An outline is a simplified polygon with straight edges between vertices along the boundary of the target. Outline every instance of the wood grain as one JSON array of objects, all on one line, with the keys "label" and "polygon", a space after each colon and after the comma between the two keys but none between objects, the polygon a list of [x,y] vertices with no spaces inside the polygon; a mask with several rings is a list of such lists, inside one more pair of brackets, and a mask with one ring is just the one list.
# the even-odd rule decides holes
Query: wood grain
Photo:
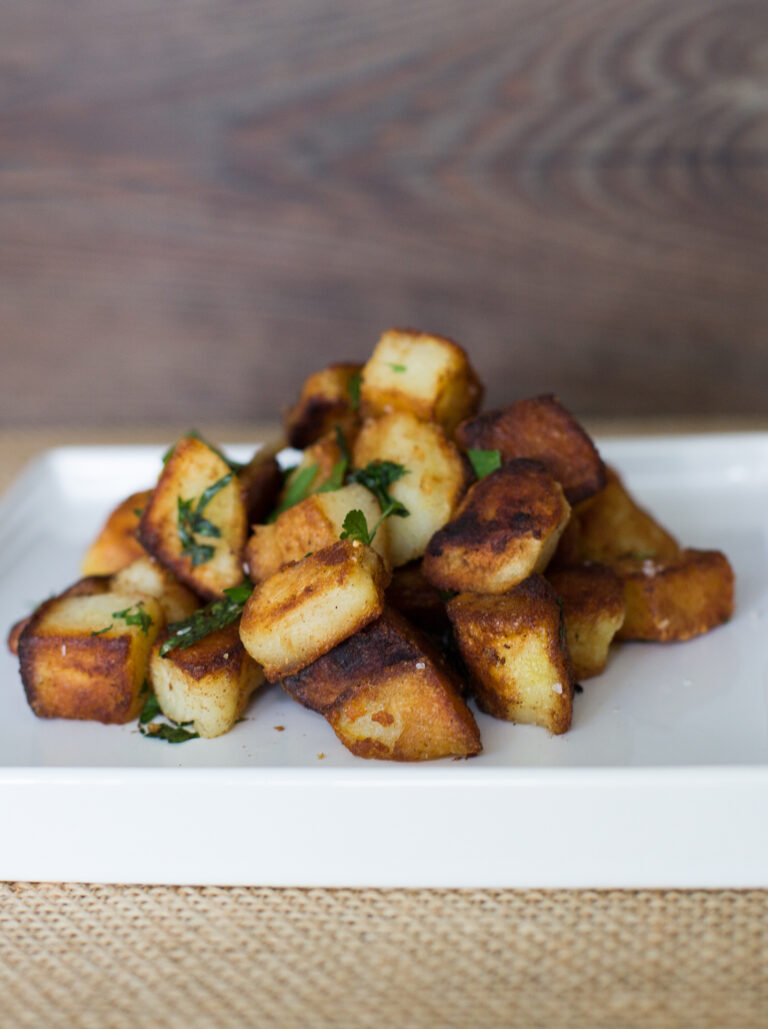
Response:
[{"label": "wood grain", "polygon": [[758,0],[487,0],[387,0],[198,1],[180,6],[149,0],[27,0],[0,6],[0,425],[265,420],[278,414],[310,369],[330,359],[364,357],[387,325],[410,324],[451,335],[469,347],[494,403],[552,389],[583,415],[765,414],[768,384],[768,5]]}]

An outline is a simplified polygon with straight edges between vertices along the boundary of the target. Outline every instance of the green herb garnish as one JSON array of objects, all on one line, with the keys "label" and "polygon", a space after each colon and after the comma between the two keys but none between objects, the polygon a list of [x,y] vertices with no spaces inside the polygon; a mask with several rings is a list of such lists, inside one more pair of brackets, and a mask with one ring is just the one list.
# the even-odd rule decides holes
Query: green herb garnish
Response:
[{"label": "green herb garnish", "polygon": [[438,591],[441,599],[443,603],[447,603],[456,596],[458,595],[458,591],[454,590],[442,590],[442,589]]},{"label": "green herb garnish", "polygon": [[91,632],[91,637],[98,637],[104,634],[110,630],[114,626],[111,624],[99,630]]},{"label": "green herb garnish", "polygon": [[204,517],[203,511],[216,494],[226,487],[233,479],[235,473],[229,472],[205,490],[197,500],[193,498],[187,500],[177,497],[177,515],[178,533],[182,546],[182,555],[189,557],[193,568],[208,561],[214,556],[215,548],[211,545],[199,543],[194,536],[201,536],[211,538],[221,538],[220,528]]},{"label": "green herb garnish", "polygon": [[499,450],[468,449],[467,454],[478,480],[482,479],[489,474],[501,467],[501,456]]},{"label": "green herb garnish", "polygon": [[199,733],[191,732],[180,725],[160,722],[161,723],[155,723],[145,728],[140,724],[139,729],[140,733],[146,738],[163,740],[170,743],[180,743],[199,738]]},{"label": "green herb garnish", "polygon": [[317,493],[322,493],[335,491],[343,487],[350,462],[350,456],[348,444],[345,436],[340,426],[336,424],[335,429],[337,443],[341,455],[339,460],[334,465],[329,478],[317,491]]},{"label": "green herb garnish", "polygon": [[143,601],[139,601],[136,605],[133,605],[121,611],[112,613],[112,617],[123,620],[127,626],[138,626],[144,635],[148,635],[148,631],[153,623],[151,616],[143,609]]},{"label": "green herb garnish", "polygon": [[407,367],[405,365],[397,363],[389,363],[389,367],[391,368],[393,372],[398,373],[404,373],[407,371]]},{"label": "green herb garnish", "polygon": [[360,509],[354,509],[349,511],[345,517],[340,535],[340,539],[348,539],[357,540],[366,545],[370,545],[374,536],[369,533],[366,516]]},{"label": "green herb garnish", "polygon": [[360,393],[362,378],[362,373],[359,371],[352,374],[349,379],[348,386],[348,390],[350,405],[353,410],[358,411],[360,404]]},{"label": "green herb garnish", "polygon": [[410,513],[403,504],[391,497],[388,492],[388,487],[408,473],[407,469],[403,466],[390,461],[371,461],[362,469],[352,471],[348,477],[348,481],[360,483],[365,486],[376,496],[382,511],[382,518],[392,516],[407,517]]},{"label": "green herb garnish", "polygon": [[161,646],[160,655],[164,657],[175,649],[186,649],[214,631],[227,626],[239,618],[247,600],[253,591],[253,585],[249,580],[241,585],[224,590],[225,598],[215,600],[194,612],[186,619],[170,624],[168,628],[168,636]]},{"label": "green herb garnish", "polygon": [[142,709],[139,719],[140,725],[145,725],[150,722],[161,713],[161,710],[155,693],[151,691]]},{"label": "green herb garnish", "polygon": [[273,523],[281,513],[306,499],[310,492],[310,488],[319,466],[315,463],[297,471],[288,485],[283,500],[268,518],[268,523]]}]

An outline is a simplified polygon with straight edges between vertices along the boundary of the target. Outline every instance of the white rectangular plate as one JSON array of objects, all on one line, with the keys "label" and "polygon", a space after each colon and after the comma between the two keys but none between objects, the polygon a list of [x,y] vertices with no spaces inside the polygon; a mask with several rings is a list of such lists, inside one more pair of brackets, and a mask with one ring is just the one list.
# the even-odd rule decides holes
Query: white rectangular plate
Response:
[{"label": "white rectangular plate", "polygon": [[[767,887],[768,877],[768,433],[600,440],[604,458],[619,468],[638,497],[687,545],[724,549],[737,575],[737,608],[731,623],[698,640],[676,645],[627,644],[617,648],[604,675],[588,682],[576,700],[573,729],[562,737],[477,715],[485,753],[469,761],[403,765],[361,761],[343,749],[324,720],[294,703],[275,686],[255,697],[244,721],[225,737],[173,745],[141,738],[135,727],[38,720],[27,707],[15,660],[4,649],[0,661],[0,879],[167,883],[360,886],[561,887]],[[0,504],[0,628],[5,629],[35,603],[77,579],[80,557],[111,507],[131,491],[152,485],[159,467],[160,449],[149,447],[69,448],[52,450],[31,464]],[[234,456],[247,456],[252,447],[231,447]]]}]

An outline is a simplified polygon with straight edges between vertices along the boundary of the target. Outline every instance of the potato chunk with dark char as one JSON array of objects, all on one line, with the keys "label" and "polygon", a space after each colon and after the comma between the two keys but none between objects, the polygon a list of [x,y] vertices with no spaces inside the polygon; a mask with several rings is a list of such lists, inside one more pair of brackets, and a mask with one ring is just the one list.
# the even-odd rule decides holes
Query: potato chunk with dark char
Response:
[{"label": "potato chunk with dark char", "polygon": [[463,592],[447,604],[458,645],[471,677],[472,688],[481,709],[498,718],[514,722],[540,725],[554,734],[565,733],[570,728],[572,713],[573,675],[558,598],[552,588],[541,576],[533,575],[504,596],[483,596]]},{"label": "potato chunk with dark char", "polygon": [[179,442],[168,459],[139,524],[139,539],[147,550],[174,573],[177,578],[203,597],[213,599],[222,595],[224,589],[238,585],[243,581],[242,561],[247,532],[246,513],[238,481],[222,458],[203,441],[194,437],[186,437]]},{"label": "potato chunk with dark char", "polygon": [[499,450],[503,462],[518,458],[531,458],[541,461],[562,486],[569,503],[574,504],[598,492],[605,485],[605,469],[593,442],[574,416],[551,394],[519,401],[503,409],[485,412],[459,426],[455,437],[465,449]]},{"label": "potato chunk with dark char", "polygon": [[624,591],[620,578],[606,566],[597,564],[560,569],[549,573],[547,577],[561,601],[568,645],[576,681],[599,675],[606,666],[610,644],[623,623],[625,615]]},{"label": "potato chunk with dark char", "polygon": [[423,570],[427,579],[441,589],[491,594],[505,593],[531,574],[543,570],[551,557],[568,519],[570,509],[560,486],[538,461],[519,459],[507,463],[472,486],[451,520],[431,538],[423,563]]},{"label": "potato chunk with dark char", "polygon": [[154,599],[148,597],[138,602],[133,594],[107,592],[95,594],[54,598],[40,606],[20,636],[18,646],[22,679],[30,706],[38,717],[94,720],[106,723],[124,723],[137,717],[143,702],[142,691],[147,675],[149,651],[164,622],[163,610]]},{"label": "potato chunk with dark char", "polygon": [[259,449],[249,463],[238,472],[237,477],[248,524],[264,521],[275,506],[283,481],[282,471],[275,456],[275,447]]},{"label": "potato chunk with dark char", "polygon": [[365,417],[378,417],[396,410],[410,412],[422,420],[437,423],[450,435],[460,422],[478,411],[482,397],[482,386],[462,347],[447,338],[407,329],[392,329],[383,334],[362,372],[361,395],[361,411]]},{"label": "potato chunk with dark char", "polygon": [[137,532],[141,514],[151,496],[151,489],[132,494],[119,504],[109,515],[104,526],[84,556],[81,567],[83,576],[100,575],[110,575],[147,553],[137,537]]},{"label": "potato chunk with dark char", "polygon": [[267,680],[273,682],[299,671],[381,615],[390,574],[378,554],[372,549],[356,541],[342,540],[283,569],[257,586],[244,607],[240,628],[241,639],[248,653],[263,666]]},{"label": "potato chunk with dark char", "polygon": [[389,495],[405,506],[409,513],[407,517],[392,517],[388,522],[392,566],[397,567],[422,556],[432,535],[449,520],[471,481],[471,471],[457,447],[449,440],[439,426],[421,421],[411,414],[399,411],[365,422],[354,448],[354,466],[359,469],[377,460],[402,465],[406,473],[388,487]]},{"label": "potato chunk with dark char", "polygon": [[638,505],[613,469],[607,469],[607,485],[595,496],[574,508],[571,519],[562,537],[554,559],[557,565],[575,565],[590,561],[612,565],[618,558],[667,560],[674,558],[680,549],[675,539],[647,512]]},{"label": "potato chunk with dark char", "polygon": [[345,641],[301,672],[283,681],[283,687],[303,705],[324,714],[343,744],[358,756],[399,761],[427,760],[450,756],[470,756],[480,752],[481,744],[476,722],[459,693],[459,682],[430,642],[397,612],[388,608],[378,620]]},{"label": "potato chunk with dark char", "polygon": [[627,558],[616,563],[615,570],[623,582],[627,616],[617,637],[624,640],[679,641],[701,635],[729,620],[733,613],[734,575],[727,558],[719,551],[685,549],[673,558],[661,561],[653,558]]},{"label": "potato chunk with dark char", "polygon": [[391,583],[387,590],[387,602],[410,621],[423,630],[439,635],[450,627],[445,607],[445,598],[441,591],[429,582],[424,574],[421,561],[415,561],[394,570]]},{"label": "potato chunk with dark char", "polygon": [[305,381],[298,401],[289,411],[286,417],[286,432],[289,445],[301,449],[306,448],[339,425],[350,440],[355,436],[359,422],[359,417],[352,404],[351,389],[351,380],[360,373],[363,366],[357,363],[345,362],[333,364],[313,374]]},{"label": "potato chunk with dark char", "polygon": [[160,636],[152,650],[149,667],[150,682],[164,716],[178,723],[193,722],[193,728],[201,737],[212,738],[228,732],[240,717],[251,695],[264,681],[263,672],[245,651],[239,636],[237,623],[215,631],[187,648],[176,648],[163,657],[159,653],[165,636]]}]

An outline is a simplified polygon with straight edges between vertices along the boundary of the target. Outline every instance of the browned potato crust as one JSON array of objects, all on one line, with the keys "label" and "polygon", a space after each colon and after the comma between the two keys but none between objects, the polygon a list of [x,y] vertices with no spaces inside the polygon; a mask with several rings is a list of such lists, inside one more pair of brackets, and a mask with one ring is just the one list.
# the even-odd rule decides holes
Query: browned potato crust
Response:
[{"label": "browned potato crust", "polygon": [[[91,575],[80,579],[59,594],[58,598],[74,596],[87,596],[108,592],[111,587],[111,576]],[[38,605],[34,612],[16,622],[9,631],[7,639],[8,649],[14,656],[18,656],[18,642],[21,634],[42,605]]]},{"label": "browned potato crust", "polygon": [[547,565],[568,519],[570,509],[561,487],[538,461],[518,459],[507,463],[472,486],[451,520],[431,538],[423,563],[423,572],[427,579],[441,589],[491,594],[505,593],[534,572],[542,571]]},{"label": "browned potato crust", "polygon": [[631,640],[679,641],[689,639],[707,632],[730,619],[733,612],[734,574],[728,560],[721,552],[688,549],[669,560],[627,558],[616,564],[616,570],[623,582],[626,605],[626,618],[618,634],[618,639]]},{"label": "browned potato crust", "polygon": [[562,734],[570,728],[572,712],[573,676],[558,599],[552,587],[540,576],[533,575],[504,596],[483,596],[465,592],[452,599],[447,606],[461,654],[471,675],[471,684],[480,708],[499,719],[542,726],[554,734]]},{"label": "browned potato crust", "polygon": [[347,362],[333,364],[313,374],[304,382],[298,402],[287,412],[285,428],[289,445],[303,450],[334,429],[334,425],[339,425],[349,440],[353,439],[359,424],[358,414],[352,407],[350,393],[350,379],[361,372],[363,366],[358,363]]},{"label": "browned potato crust", "polygon": [[407,329],[392,329],[383,334],[363,371],[361,387],[361,410],[365,417],[378,417],[394,411],[406,411],[422,420],[439,423],[448,434],[452,434],[458,423],[478,411],[482,398],[483,388],[462,347],[447,338]]},{"label": "browned potato crust", "polygon": [[260,449],[248,464],[237,475],[248,524],[263,522],[276,505],[277,499],[282,487],[282,472],[274,454],[274,449]]},{"label": "browned potato crust", "polygon": [[140,628],[114,618],[114,612],[131,608],[136,602],[134,595],[108,593],[53,598],[40,606],[20,636],[18,646],[22,679],[30,707],[38,717],[78,719],[122,724],[137,718],[143,703],[142,688],[146,679],[150,648],[164,623],[162,609],[151,597],[143,600],[143,609],[150,619],[146,634]]},{"label": "browned potato crust", "polygon": [[466,449],[499,450],[503,462],[518,458],[531,458],[541,461],[561,485],[569,503],[575,504],[598,492],[605,483],[605,469],[593,442],[572,414],[551,394],[519,401],[503,409],[485,412],[458,427],[456,434],[457,441]]},{"label": "browned potato crust", "polygon": [[555,563],[559,565],[573,565],[591,561],[610,565],[622,558],[670,560],[675,557],[680,549],[675,539],[648,513],[639,506],[623,484],[614,469],[607,469],[607,485],[599,494],[574,508],[571,519],[562,537],[555,556]]},{"label": "browned potato crust", "polygon": [[445,608],[445,603],[440,591],[427,580],[422,570],[422,562],[415,561],[394,570],[391,584],[387,590],[387,602],[409,620],[419,627],[429,632],[440,633],[450,626]]},{"label": "browned potato crust", "polygon": [[207,489],[231,473],[224,460],[201,440],[189,436],[178,443],[167,461],[139,523],[139,538],[145,549],[172,571],[177,578],[203,597],[213,599],[222,595],[224,589],[238,585],[244,580],[242,562],[247,532],[246,514],[237,479],[233,477],[207,504],[203,513],[205,518],[219,530],[220,537],[194,535],[195,542],[213,548],[213,556],[196,566],[185,552],[179,530],[178,501],[198,501]]},{"label": "browned potato crust", "polygon": [[148,490],[132,494],[123,501],[110,513],[104,526],[84,556],[81,568],[83,576],[100,575],[110,575],[147,553],[137,537],[140,515],[150,499],[152,491]]},{"label": "browned potato crust", "polygon": [[155,692],[162,711],[168,718],[180,723],[192,722],[194,730],[203,738],[213,738],[229,731],[242,713],[252,692],[261,685],[264,678],[261,670],[245,651],[239,636],[238,624],[233,624],[212,633],[185,649],[178,648],[163,657],[159,652],[166,635],[159,637],[152,650],[149,667],[150,682]]},{"label": "browned potato crust", "polygon": [[283,569],[256,587],[244,608],[240,628],[241,639],[248,653],[263,667],[268,681],[273,682],[299,671],[381,615],[390,574],[375,550],[356,541],[342,540]]},{"label": "browned potato crust", "polygon": [[554,570],[547,577],[561,601],[568,645],[575,678],[581,680],[601,674],[606,665],[610,643],[623,623],[625,615],[624,591],[621,579],[607,566],[596,564]]},{"label": "browned potato crust", "polygon": [[157,600],[163,610],[166,621],[170,623],[183,620],[201,606],[199,598],[191,591],[180,583],[171,572],[149,555],[144,556],[111,577],[110,586],[111,590],[141,597],[150,596]]}]

